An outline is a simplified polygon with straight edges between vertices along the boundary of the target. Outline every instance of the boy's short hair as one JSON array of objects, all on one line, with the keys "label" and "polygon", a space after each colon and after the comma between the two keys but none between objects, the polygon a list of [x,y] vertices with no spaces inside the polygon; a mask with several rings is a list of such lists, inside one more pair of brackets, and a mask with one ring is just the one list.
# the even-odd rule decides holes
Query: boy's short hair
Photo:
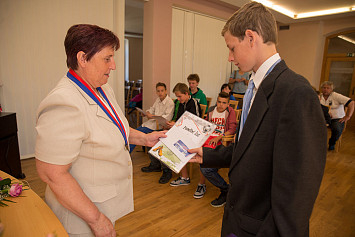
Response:
[{"label": "boy's short hair", "polygon": [[230,96],[225,92],[220,92],[218,96],[219,97],[228,99],[228,102],[230,100]]},{"label": "boy's short hair", "polygon": [[183,94],[189,93],[189,89],[187,85],[183,83],[177,83],[174,88],[173,90],[174,94],[175,92],[179,92]]},{"label": "boy's short hair", "polygon": [[193,80],[197,82],[198,84],[200,80],[200,79],[198,75],[199,74],[190,74],[187,78],[188,81]]},{"label": "boy's short hair", "polygon": [[161,86],[162,87],[164,87],[166,91],[167,88],[165,83],[159,82],[156,84],[156,89]]},{"label": "boy's short hair", "polygon": [[228,31],[234,36],[243,41],[247,29],[257,32],[259,36],[263,37],[263,43],[273,42],[271,43],[277,44],[277,27],[275,18],[272,14],[265,6],[260,3],[256,2],[251,2],[246,4],[233,14],[226,23],[222,31],[222,37]]},{"label": "boy's short hair", "polygon": [[229,84],[226,83],[222,85],[221,88],[221,93],[227,86],[231,91],[231,88]]}]

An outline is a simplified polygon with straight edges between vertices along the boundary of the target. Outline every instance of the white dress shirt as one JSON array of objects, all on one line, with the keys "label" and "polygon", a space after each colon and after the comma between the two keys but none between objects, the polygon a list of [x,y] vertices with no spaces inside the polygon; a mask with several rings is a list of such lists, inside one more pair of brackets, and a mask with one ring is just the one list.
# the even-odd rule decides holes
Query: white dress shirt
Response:
[{"label": "white dress shirt", "polygon": [[[174,109],[175,105],[172,99],[171,99],[168,94],[165,99],[162,102],[158,97],[152,107],[146,111],[148,112],[152,114],[152,115],[161,116],[167,120],[170,121],[172,118],[174,113]],[[150,129],[155,130],[157,129],[156,124],[156,120],[154,119],[150,119],[148,120],[142,124],[142,127],[146,127]],[[160,126],[159,129],[163,129]]]},{"label": "white dress shirt", "polygon": [[268,71],[273,65],[275,63],[279,60],[281,59],[278,53],[276,53],[265,61],[259,68],[256,72],[252,72],[252,74],[250,80],[254,80],[253,81],[255,85],[253,92],[253,96],[251,101],[251,105],[250,106],[249,111],[252,106],[255,96],[260,85],[265,78]]}]

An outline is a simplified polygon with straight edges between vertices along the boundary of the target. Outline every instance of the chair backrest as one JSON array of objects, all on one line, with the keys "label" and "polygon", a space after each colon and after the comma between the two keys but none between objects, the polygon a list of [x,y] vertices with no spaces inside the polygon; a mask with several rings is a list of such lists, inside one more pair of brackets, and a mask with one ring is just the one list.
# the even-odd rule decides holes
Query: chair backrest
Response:
[{"label": "chair backrest", "polygon": [[211,97],[206,97],[207,103],[207,108],[209,108],[211,103],[212,99]]},{"label": "chair backrest", "polygon": [[138,88],[134,87],[132,89],[131,96],[131,100],[133,98],[140,93],[141,89],[142,88]]},{"label": "chair backrest", "polygon": [[233,93],[233,96],[236,98],[243,99],[244,97],[245,96],[241,94],[237,94]]},{"label": "chair backrest", "polygon": [[236,119],[237,123],[239,123],[241,115],[242,109],[234,109],[236,114]]},{"label": "chair backrest", "polygon": [[202,111],[201,118],[204,118],[205,117],[206,107],[208,106],[201,104],[200,103],[201,111]]},{"label": "chair backrest", "polygon": [[126,105],[128,103],[131,98],[130,94],[131,96],[131,90],[130,86],[125,86],[125,97]]},{"label": "chair backrest", "polygon": [[239,101],[230,100],[229,103],[229,104],[233,109],[237,109],[238,107]]}]

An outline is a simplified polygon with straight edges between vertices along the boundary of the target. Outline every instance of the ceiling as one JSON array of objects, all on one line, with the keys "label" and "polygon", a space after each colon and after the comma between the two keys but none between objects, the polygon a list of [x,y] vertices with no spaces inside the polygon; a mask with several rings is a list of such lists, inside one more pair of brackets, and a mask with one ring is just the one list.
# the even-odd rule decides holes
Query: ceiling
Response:
[{"label": "ceiling", "polygon": [[[355,0],[267,0],[275,5],[278,5],[296,14],[312,12],[333,9],[347,7],[355,7]],[[299,22],[312,21],[316,21],[320,20],[331,19],[348,16],[355,16],[355,12],[354,10],[350,12],[327,15],[323,16],[311,17],[299,19],[294,19],[271,9],[277,21],[282,24],[287,24]],[[241,7],[246,3],[251,1],[249,0],[209,0],[217,3],[220,2],[226,3],[234,6]]]},{"label": "ceiling", "polygon": [[[296,14],[303,13],[325,10],[344,7],[355,7],[355,0],[268,0],[275,5],[279,5],[288,10]],[[126,20],[126,32],[141,34],[143,33],[143,8],[144,2],[150,0],[126,0],[125,18]],[[350,16],[355,16],[355,11],[344,13],[333,14],[329,15],[313,17],[298,19],[294,19],[290,17],[273,10],[271,10],[279,24],[288,24],[300,22],[312,21],[316,21],[336,18]],[[205,0],[212,2],[225,6],[237,9],[242,6],[250,0]],[[354,24],[355,27],[355,21]]]}]

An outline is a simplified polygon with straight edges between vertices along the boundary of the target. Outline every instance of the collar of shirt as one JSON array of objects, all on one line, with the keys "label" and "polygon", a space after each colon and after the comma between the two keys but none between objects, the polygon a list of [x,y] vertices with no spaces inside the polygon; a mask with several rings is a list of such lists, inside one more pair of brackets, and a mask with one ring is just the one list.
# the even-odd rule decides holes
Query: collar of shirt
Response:
[{"label": "collar of shirt", "polygon": [[158,99],[160,104],[161,102],[164,106],[167,102],[169,98],[170,100],[170,98],[168,94],[162,102],[160,99],[159,97]]},{"label": "collar of shirt", "polygon": [[256,72],[252,72],[251,78],[249,79],[253,79],[254,85],[255,85],[254,92],[254,96],[255,94],[255,93],[258,89],[261,83],[264,79],[266,74],[269,69],[276,61],[280,59],[280,57],[278,53],[276,53],[265,61],[259,68]]}]

